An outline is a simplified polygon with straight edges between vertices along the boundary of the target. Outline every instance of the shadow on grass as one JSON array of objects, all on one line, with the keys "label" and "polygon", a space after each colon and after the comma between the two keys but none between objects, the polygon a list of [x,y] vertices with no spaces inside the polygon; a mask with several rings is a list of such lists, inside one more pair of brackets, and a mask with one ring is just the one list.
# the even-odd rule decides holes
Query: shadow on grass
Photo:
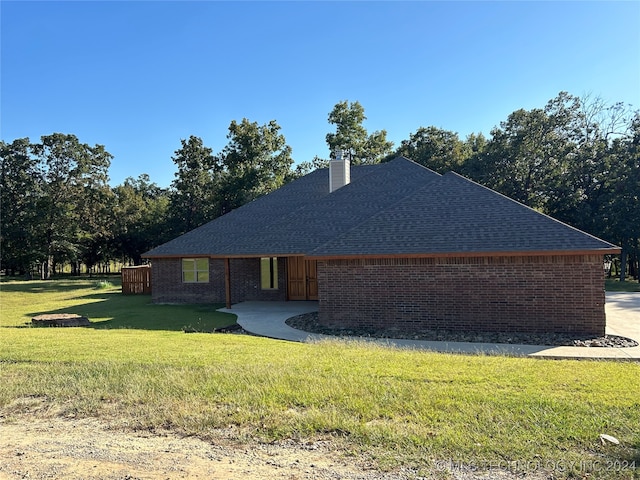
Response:
[{"label": "shadow on grass", "polygon": [[[125,329],[208,332],[236,324],[236,315],[215,311],[225,305],[221,304],[179,305],[160,305],[151,303],[151,295],[124,295],[114,289],[104,291],[96,290],[96,293],[81,295],[76,299],[82,301],[77,304],[69,307],[44,311],[29,312],[30,317],[42,314],[72,313],[87,317],[91,321],[91,325],[83,328],[104,329]],[[63,285],[55,287],[64,290],[68,288]],[[75,288],[79,287],[76,282]]]},{"label": "shadow on grass", "polygon": [[110,275],[104,275],[73,277],[67,276],[49,280],[27,280],[2,277],[0,280],[0,291],[5,293],[34,294],[62,293],[80,289],[92,288],[96,288],[99,283],[105,282],[114,286],[120,288],[121,284],[121,276],[112,274]]}]

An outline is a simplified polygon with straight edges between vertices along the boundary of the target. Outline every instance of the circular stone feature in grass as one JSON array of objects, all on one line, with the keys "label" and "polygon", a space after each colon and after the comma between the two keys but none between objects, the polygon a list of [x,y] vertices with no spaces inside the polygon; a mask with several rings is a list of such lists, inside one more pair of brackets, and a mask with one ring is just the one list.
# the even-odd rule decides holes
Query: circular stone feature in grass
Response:
[{"label": "circular stone feature in grass", "polygon": [[32,318],[32,325],[42,327],[46,326],[61,327],[68,327],[87,326],[91,324],[88,318],[77,314],[63,313],[59,314],[45,314],[36,316]]}]

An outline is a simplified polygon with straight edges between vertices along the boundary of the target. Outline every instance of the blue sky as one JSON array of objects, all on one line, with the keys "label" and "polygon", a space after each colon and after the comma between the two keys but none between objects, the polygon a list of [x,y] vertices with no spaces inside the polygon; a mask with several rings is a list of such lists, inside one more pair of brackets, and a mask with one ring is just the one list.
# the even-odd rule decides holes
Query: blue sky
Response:
[{"label": "blue sky", "polygon": [[640,2],[324,2],[110,1],[42,2],[0,1],[1,27],[1,139],[7,141],[29,136],[34,143],[42,136],[57,132],[75,134],[83,143],[104,145],[114,157],[110,171],[111,185],[121,184],[125,177],[148,173],[153,181],[166,188],[174,178],[175,166],[171,159],[181,140],[195,134],[217,153],[226,145],[229,122],[245,118],[263,124],[276,119],[298,162],[329,156],[324,136],[333,129],[326,117],[339,100],[359,101],[365,109],[368,131],[385,129],[396,146],[421,126],[434,126],[458,132],[462,139],[472,132],[488,133],[516,109],[542,107],[562,90],[580,96],[589,93],[610,102],[622,101],[640,109]]}]

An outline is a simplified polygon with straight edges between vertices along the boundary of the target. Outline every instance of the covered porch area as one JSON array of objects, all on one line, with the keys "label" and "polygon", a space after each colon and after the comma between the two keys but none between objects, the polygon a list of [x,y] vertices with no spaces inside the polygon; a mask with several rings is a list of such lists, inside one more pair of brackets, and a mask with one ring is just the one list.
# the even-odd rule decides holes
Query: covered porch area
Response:
[{"label": "covered porch area", "polygon": [[[317,260],[308,260],[303,256],[262,256],[258,257],[241,259],[223,258],[224,266],[224,282],[225,304],[227,309],[231,309],[233,304],[239,301],[250,300],[267,300],[276,301],[281,300],[318,302]],[[247,283],[252,283],[251,288],[247,289]],[[254,294],[248,294],[248,290],[252,290]]]}]

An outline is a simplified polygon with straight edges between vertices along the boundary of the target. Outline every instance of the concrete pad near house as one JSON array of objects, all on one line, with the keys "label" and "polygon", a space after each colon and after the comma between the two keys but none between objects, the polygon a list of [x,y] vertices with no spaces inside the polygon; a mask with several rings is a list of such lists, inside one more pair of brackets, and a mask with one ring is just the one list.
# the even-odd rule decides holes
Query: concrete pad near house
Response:
[{"label": "concrete pad near house", "polygon": [[[640,343],[640,293],[607,292],[605,307],[607,322],[606,334],[615,335],[630,338]],[[555,347],[540,351],[533,355],[549,358],[582,358],[627,360],[640,361],[640,346],[636,347],[620,348],[576,347]]]},{"label": "concrete pad near house", "polygon": [[[557,347],[513,344],[497,344],[462,342],[448,342],[390,339],[374,339],[366,337],[353,337],[353,340],[368,341],[399,348],[418,349],[446,353],[491,354],[560,359],[566,358],[577,359],[607,359],[640,361],[640,346],[628,348],[580,347],[562,346]],[[288,318],[318,310],[318,302],[242,302],[229,309],[220,309],[219,311],[236,314],[238,323],[248,332],[265,337],[302,342],[316,341],[335,338],[331,336],[309,333],[289,327],[285,322]],[[640,293],[611,292],[606,294],[607,334],[631,338],[640,343]]]},{"label": "concrete pad near house", "polygon": [[270,338],[301,342],[333,338],[330,336],[310,333],[290,327],[284,322],[289,318],[306,313],[318,311],[318,301],[294,301],[282,302],[260,301],[247,301],[232,305],[231,309],[221,308],[219,311],[237,315],[237,323],[246,331],[256,335]]}]

